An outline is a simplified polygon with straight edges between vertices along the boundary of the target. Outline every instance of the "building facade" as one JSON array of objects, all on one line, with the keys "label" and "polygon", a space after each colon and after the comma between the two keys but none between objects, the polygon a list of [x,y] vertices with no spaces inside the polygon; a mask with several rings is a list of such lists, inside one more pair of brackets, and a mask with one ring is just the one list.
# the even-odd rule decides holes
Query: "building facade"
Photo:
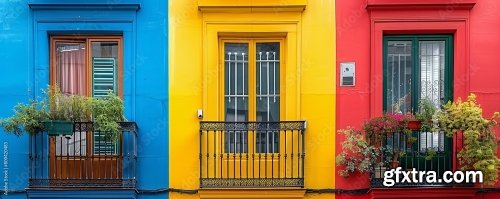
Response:
[{"label": "building facade", "polygon": [[92,123],[75,123],[74,132],[67,136],[49,136],[45,133],[40,133],[35,136],[24,135],[19,137],[1,132],[3,149],[2,180],[2,198],[10,199],[25,198],[167,198],[168,177],[167,72],[167,1],[147,1],[131,0],[105,1],[18,0],[0,2],[0,33],[0,48],[2,60],[1,66],[0,117],[4,118],[13,114],[12,108],[18,103],[44,96],[41,90],[50,85],[59,85],[64,93],[93,96],[97,97],[106,94],[106,90],[112,90],[123,98],[125,106],[125,116],[128,121],[122,124],[121,139],[115,143],[102,139],[102,134],[93,130]]},{"label": "building facade", "polygon": [[[340,66],[355,63],[356,70],[354,86],[342,86],[340,77],[337,86],[337,129],[343,129],[349,126],[360,127],[364,121],[390,111],[394,104],[402,101],[405,105],[406,111],[414,110],[414,104],[408,103],[409,97],[414,97],[413,101],[423,98],[429,98],[438,104],[461,97],[463,99],[471,93],[476,94],[486,116],[500,109],[499,100],[500,86],[491,81],[499,72],[494,48],[499,47],[499,23],[498,2],[493,0],[464,0],[460,1],[444,0],[427,1],[423,0],[358,0],[354,1],[338,0],[336,4],[337,10],[337,54],[338,76],[346,69]],[[355,175],[348,178],[336,176],[336,189],[351,190],[351,193],[337,194],[338,198],[499,198],[498,186],[486,187],[474,186],[462,187],[451,185],[427,186],[423,184],[392,188],[381,187],[379,176]],[[445,170],[454,170],[457,166],[455,155],[456,140],[430,143],[422,132],[418,139],[419,146],[428,145],[423,143],[428,143],[437,150],[437,155],[429,160],[422,159],[422,153],[412,153],[411,157],[415,164],[403,164],[403,168],[431,169],[439,173]],[[336,144],[337,151],[341,150],[341,144],[345,137],[338,136]],[[424,165],[433,165],[433,168],[426,168]],[[353,190],[357,190],[357,195],[353,194]]]},{"label": "building facade", "polygon": [[[112,90],[124,99],[127,122],[123,122],[119,142],[107,142],[91,123],[76,123],[70,136],[51,136],[44,134],[16,136],[0,132],[3,149],[2,178],[2,198],[175,198],[495,198],[500,197],[499,184],[488,187],[479,185],[413,184],[389,188],[381,186],[382,178],[374,172],[341,177],[337,171],[343,169],[334,162],[345,138],[337,132],[348,127],[360,127],[364,121],[390,111],[396,106],[404,112],[415,111],[418,99],[428,98],[438,105],[475,92],[486,116],[500,109],[500,86],[493,79],[500,74],[494,49],[500,45],[499,6],[496,0],[244,0],[235,1],[215,0],[117,0],[113,1],[9,0],[0,3],[0,68],[0,119],[12,115],[14,104],[40,98],[47,85],[59,85],[64,93],[101,97],[108,90]],[[413,153],[411,168],[441,172],[456,169],[456,141],[424,132],[413,132],[417,137],[419,151],[436,150],[436,155],[427,160],[419,152]],[[410,166],[407,157],[400,165]]]},{"label": "building facade", "polygon": [[334,70],[335,58],[335,9],[333,1],[278,0],[262,1],[249,0],[237,1],[207,0],[169,1],[169,61],[170,137],[170,186],[173,190],[169,198],[332,198],[334,182],[335,104]]}]

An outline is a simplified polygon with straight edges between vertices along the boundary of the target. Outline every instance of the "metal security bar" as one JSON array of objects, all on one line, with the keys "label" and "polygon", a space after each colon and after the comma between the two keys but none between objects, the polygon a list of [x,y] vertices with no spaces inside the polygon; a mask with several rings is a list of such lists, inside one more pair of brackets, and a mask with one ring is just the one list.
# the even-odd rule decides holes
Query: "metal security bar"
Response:
[{"label": "metal security bar", "polygon": [[[256,86],[258,91],[256,97],[256,104],[257,108],[256,113],[256,121],[261,122],[280,122],[280,75],[279,77],[280,67],[279,52],[280,44],[276,42],[272,43],[256,43],[257,53],[256,61],[257,71],[257,79]],[[256,149],[257,153],[279,153],[279,132],[257,132]]]},{"label": "metal security bar", "polygon": [[[435,171],[438,179],[442,178],[445,171],[451,171],[455,170],[456,160],[455,156],[456,152],[463,148],[462,133],[458,133],[452,138],[445,136],[443,132],[429,132],[413,131],[409,137],[409,134],[398,132],[383,136],[380,144],[374,144],[381,146],[380,157],[375,164],[372,173],[372,187],[383,187],[384,172],[400,166],[402,171],[410,171],[414,169],[417,171]],[[447,185],[443,183],[435,184],[421,183],[398,183],[394,186],[437,186]],[[400,176],[400,180],[404,176]]]},{"label": "metal security bar", "polygon": [[402,112],[400,113],[412,112],[412,93],[411,93],[413,61],[414,58],[411,53],[412,45],[411,41],[389,41],[388,43],[386,63],[386,73],[387,77],[386,86],[386,107],[388,112]]},{"label": "metal security bar", "polygon": [[[137,127],[135,122],[120,122],[122,133],[119,140],[115,141],[107,139],[102,139],[102,132],[95,134],[92,122],[75,122],[73,128],[73,133],[70,135],[49,136],[46,132],[41,132],[30,137],[29,142],[29,188],[100,188],[98,187],[133,188],[136,186],[137,151]],[[100,137],[99,141],[93,142],[91,138],[96,136]],[[92,152],[97,149],[101,149],[99,153]],[[110,146],[114,146],[111,150]]]},{"label": "metal security bar", "polygon": [[420,88],[420,98],[423,99],[425,98],[431,100],[437,106],[445,102],[445,90],[444,86],[445,78],[445,41],[419,41],[420,71],[420,81],[421,79]]},{"label": "metal security bar", "polygon": [[[260,122],[200,122],[200,141],[199,145],[200,149],[199,157],[200,163],[200,188],[210,188],[231,187],[235,188],[256,187],[304,187],[304,160],[305,156],[304,139],[304,134],[306,126],[306,121]],[[261,134],[273,133],[278,131],[279,147],[279,152],[273,153],[259,153],[256,144],[257,137]],[[224,140],[229,132],[244,132],[245,138],[242,135],[239,139],[244,139],[248,140],[248,151],[241,150],[226,150],[224,146]]]},{"label": "metal security bar", "polygon": [[[247,54],[248,46],[245,44],[228,44],[227,50],[233,50],[236,52],[228,52],[225,59],[226,73],[226,78],[225,103],[226,110],[225,119],[227,121],[247,121],[248,117],[248,74],[247,70],[248,68],[248,52]],[[245,152],[248,150],[246,136],[245,132],[239,131],[234,131],[225,135],[225,150],[232,152]]]}]

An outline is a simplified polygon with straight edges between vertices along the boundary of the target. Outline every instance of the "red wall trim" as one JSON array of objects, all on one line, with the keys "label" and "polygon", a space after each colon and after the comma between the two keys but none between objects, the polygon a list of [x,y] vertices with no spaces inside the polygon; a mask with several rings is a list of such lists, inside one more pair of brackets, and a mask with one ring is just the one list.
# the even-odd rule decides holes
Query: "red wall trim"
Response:
[{"label": "red wall trim", "polygon": [[433,188],[424,188],[421,187],[417,188],[386,188],[372,189],[372,199],[398,199],[402,198],[419,199],[439,198],[443,199],[448,198],[459,199],[468,198],[472,198],[475,196],[477,189],[475,188],[461,188],[455,187]]},{"label": "red wall trim", "polygon": [[[441,10],[409,10],[405,11],[397,10],[369,10],[371,35],[370,68],[370,117],[375,117],[383,114],[383,37],[388,34],[452,34],[454,39],[453,44],[454,53],[453,54],[453,99],[460,97],[465,99],[470,90],[470,76],[469,72],[470,54],[470,45],[469,10],[453,10],[449,12]],[[452,161],[453,163],[453,170],[456,170],[456,157],[454,156]],[[434,0],[437,2],[446,0]]]},{"label": "red wall trim", "polygon": [[[383,76],[382,72],[383,60],[383,35],[408,34],[414,35],[423,34],[448,34],[453,35],[454,52],[453,61],[454,68],[453,95],[455,99],[459,97],[463,99],[471,92],[475,93],[484,110],[486,116],[500,109],[500,84],[495,84],[494,80],[499,79],[500,69],[500,62],[498,50],[500,46],[500,24],[499,0],[355,0],[336,1],[337,44],[337,75],[341,74],[338,65],[343,62],[356,62],[356,87],[342,87],[337,80],[337,119],[336,129],[351,127],[359,129],[362,123],[370,118],[382,114],[383,100]],[[416,198],[432,198],[425,195],[430,191],[420,186],[413,191],[407,189],[395,188],[384,190],[372,190],[371,194],[358,195],[336,194],[337,199],[371,199],[375,193],[375,198],[381,198],[376,193],[380,193],[389,198],[404,198],[399,195],[405,193]],[[355,175],[345,178],[336,174],[335,188],[344,189],[363,189],[370,185],[369,175]],[[500,198],[500,192],[479,191],[475,198]],[[464,199],[457,193],[466,194],[470,198],[467,190],[454,191],[459,187],[445,187],[452,191],[449,196],[455,194],[453,199]],[[342,152],[341,142],[346,139],[342,134],[338,134],[336,140],[336,153]],[[445,199],[443,193],[429,193],[439,199]],[[500,136],[499,127],[496,136]],[[500,187],[500,181],[495,187]]]},{"label": "red wall trim", "polygon": [[399,9],[397,10],[406,9],[453,9],[451,10],[460,9],[471,9],[476,4],[476,0],[459,0],[461,1],[453,0],[367,0],[366,9]]}]

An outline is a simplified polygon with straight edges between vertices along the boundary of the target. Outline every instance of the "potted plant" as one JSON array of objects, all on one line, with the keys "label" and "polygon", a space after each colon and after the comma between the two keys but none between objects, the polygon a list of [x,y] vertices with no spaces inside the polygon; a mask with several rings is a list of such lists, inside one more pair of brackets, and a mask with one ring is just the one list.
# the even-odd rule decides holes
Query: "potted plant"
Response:
[{"label": "potted plant", "polygon": [[344,169],[339,170],[339,175],[346,177],[356,172],[363,173],[371,171],[373,167],[379,156],[380,152],[378,148],[376,148],[368,143],[361,131],[356,130],[352,128],[347,128],[339,131],[345,135],[345,140],[342,144],[342,152],[336,157],[336,161],[337,165],[345,166]]},{"label": "potted plant", "polygon": [[448,137],[453,137],[457,132],[461,132],[463,136],[463,148],[459,150],[457,157],[460,170],[469,170],[482,171],[484,178],[484,184],[491,185],[497,182],[500,160],[497,156],[497,141],[493,127],[497,125],[496,119],[500,118],[500,113],[495,112],[491,118],[489,119],[483,117],[482,109],[476,100],[476,96],[472,94],[468,96],[467,101],[463,101],[459,98],[454,102],[449,102],[444,105],[442,109],[437,111],[435,117],[437,124],[436,130],[444,131]]},{"label": "potted plant", "polygon": [[431,131],[433,126],[433,117],[436,112],[438,109],[435,103],[429,99],[428,98],[424,98],[419,101],[418,110],[416,114],[415,115],[416,120],[420,122],[420,128],[416,130],[420,130],[426,132]]},{"label": "potted plant", "polygon": [[412,132],[409,132],[405,135],[407,136],[406,139],[407,147],[410,148],[412,147],[414,143],[418,140],[416,136],[415,138],[412,134]]},{"label": "potted plant", "polygon": [[385,164],[389,166],[392,169],[399,167],[400,163],[399,161],[401,157],[405,156],[407,154],[402,150],[401,150],[397,147],[393,147],[389,145],[388,144],[385,148],[384,146],[384,160]]},{"label": "potted plant", "polygon": [[32,100],[27,104],[20,103],[14,107],[14,115],[10,117],[0,121],[0,126],[7,132],[13,133],[19,137],[25,131],[32,135],[45,130],[50,135],[69,135],[73,134],[73,130],[74,122],[94,122],[94,131],[103,132],[106,138],[115,141],[117,140],[120,133],[120,127],[119,122],[126,120],[123,115],[124,108],[123,101],[117,96],[110,92],[107,97],[101,98],[97,98],[74,95],[63,95],[57,87],[50,87],[44,91],[46,98],[42,100]]},{"label": "potted plant", "polygon": [[421,129],[422,125],[422,124],[421,120],[418,119],[412,115],[412,117],[410,117],[408,121],[407,128],[411,131],[419,131]]},{"label": "potted plant", "polygon": [[382,116],[373,118],[369,120],[363,124],[363,129],[366,133],[368,140],[372,144],[376,147],[380,147],[382,142],[384,138],[389,137],[396,133],[404,133],[406,134],[411,133],[407,127],[410,115],[406,114],[392,113],[387,113]]},{"label": "potted plant", "polygon": [[417,131],[421,129],[422,127],[422,122],[419,120],[413,119],[415,120],[409,120],[408,123],[408,129],[413,131]]},{"label": "potted plant", "polygon": [[84,96],[74,95],[65,95],[61,93],[59,87],[55,86],[47,89],[46,93],[49,105],[49,116],[47,120],[43,121],[44,130],[50,135],[73,135],[73,130],[74,122],[85,122],[91,120],[92,110],[92,98]]}]

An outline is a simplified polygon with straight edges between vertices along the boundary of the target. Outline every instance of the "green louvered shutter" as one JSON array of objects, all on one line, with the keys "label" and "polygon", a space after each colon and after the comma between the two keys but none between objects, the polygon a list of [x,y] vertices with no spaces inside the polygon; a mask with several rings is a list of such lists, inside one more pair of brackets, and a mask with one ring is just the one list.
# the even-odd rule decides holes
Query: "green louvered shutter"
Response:
[{"label": "green louvered shutter", "polygon": [[114,92],[116,91],[116,62],[115,58],[92,58],[93,74],[93,83],[92,87],[93,91],[93,97],[105,97],[110,90]]},{"label": "green louvered shutter", "polygon": [[[116,92],[117,90],[117,83],[116,76],[117,78],[116,65],[116,58],[92,58],[92,71],[93,69],[92,78],[92,95],[97,98],[106,97],[109,91]],[[106,154],[110,155],[113,154],[117,154],[117,143],[113,143],[105,139],[104,133],[98,132],[94,132],[94,154],[99,154],[103,155]]]}]

